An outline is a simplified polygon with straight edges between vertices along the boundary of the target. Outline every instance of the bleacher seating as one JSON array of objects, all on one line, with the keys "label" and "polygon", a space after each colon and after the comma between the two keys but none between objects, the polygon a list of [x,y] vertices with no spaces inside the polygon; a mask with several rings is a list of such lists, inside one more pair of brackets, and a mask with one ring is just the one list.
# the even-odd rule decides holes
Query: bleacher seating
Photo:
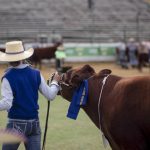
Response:
[{"label": "bleacher seating", "polygon": [[141,40],[150,40],[150,5],[143,0],[94,0],[94,9],[90,10],[88,7],[88,0],[47,0],[43,1],[39,0],[25,0],[27,1],[19,0],[0,0],[0,41],[8,39],[19,38],[21,39],[35,41],[39,34],[45,34],[48,36],[53,33],[57,33],[61,34],[65,42],[102,42],[117,41],[121,39],[127,39],[131,37]]}]

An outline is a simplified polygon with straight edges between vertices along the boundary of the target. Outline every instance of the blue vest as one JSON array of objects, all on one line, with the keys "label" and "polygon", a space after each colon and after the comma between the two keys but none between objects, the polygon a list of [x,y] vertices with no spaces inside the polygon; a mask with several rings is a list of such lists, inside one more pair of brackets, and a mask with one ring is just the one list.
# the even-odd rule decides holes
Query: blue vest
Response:
[{"label": "blue vest", "polygon": [[38,111],[39,107],[38,102],[38,92],[39,86],[41,82],[40,72],[39,71],[28,66],[22,69],[17,69],[13,68],[6,72],[6,74],[2,77],[5,78],[8,80],[13,93],[14,98],[13,101],[12,106],[9,111],[8,114],[8,118],[15,119],[22,119],[26,120],[31,119],[38,119]]}]

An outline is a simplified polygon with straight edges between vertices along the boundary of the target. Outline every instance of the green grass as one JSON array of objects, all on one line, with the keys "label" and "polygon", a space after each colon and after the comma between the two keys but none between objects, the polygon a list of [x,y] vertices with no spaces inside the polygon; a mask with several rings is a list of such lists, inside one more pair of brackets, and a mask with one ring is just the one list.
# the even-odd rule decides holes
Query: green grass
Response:
[{"label": "green grass", "polygon": [[[77,119],[78,120],[73,120],[66,118],[66,114],[70,103],[58,96],[55,100],[51,102],[50,111],[49,121],[47,135],[46,150],[95,150],[99,150],[97,149],[104,150],[110,150],[109,145],[107,149],[104,148],[101,137],[101,133],[91,121],[85,113],[81,110]],[[44,97],[40,95],[39,101],[40,109],[40,119],[42,131],[42,138],[44,132],[45,122],[47,107],[47,101]],[[1,112],[0,118],[0,128],[4,128],[7,121],[7,113],[5,112]],[[24,150],[24,147],[22,143],[18,150]]]}]

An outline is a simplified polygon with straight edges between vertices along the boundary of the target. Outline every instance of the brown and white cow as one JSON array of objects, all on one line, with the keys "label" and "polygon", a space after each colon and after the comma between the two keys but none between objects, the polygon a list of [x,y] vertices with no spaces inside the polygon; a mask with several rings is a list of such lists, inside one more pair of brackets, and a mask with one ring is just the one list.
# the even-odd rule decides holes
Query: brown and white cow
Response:
[{"label": "brown and white cow", "polygon": [[[62,88],[61,95],[63,97],[69,101],[71,101],[72,96],[75,88],[79,86],[84,79],[88,79],[88,86],[89,84],[88,91],[89,91],[88,96],[88,101],[85,106],[81,106],[86,113],[98,128],[100,128],[109,142],[110,145],[113,150],[150,150],[150,76],[128,77],[126,78],[111,74],[111,70],[105,69],[99,72],[100,73],[95,73],[94,69],[88,65],[76,69],[72,69],[68,71],[63,76],[63,81],[61,85]],[[103,84],[104,77],[106,80],[105,84]],[[100,116],[98,115],[100,111]]]}]

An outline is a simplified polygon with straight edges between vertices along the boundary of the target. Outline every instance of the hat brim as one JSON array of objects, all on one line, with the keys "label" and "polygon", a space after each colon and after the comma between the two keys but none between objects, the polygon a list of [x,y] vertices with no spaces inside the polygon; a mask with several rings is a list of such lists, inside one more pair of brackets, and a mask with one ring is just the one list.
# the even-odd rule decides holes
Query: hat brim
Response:
[{"label": "hat brim", "polygon": [[0,62],[11,62],[23,60],[28,58],[32,56],[34,52],[34,50],[35,49],[31,48],[27,50],[26,50],[21,53],[17,54],[8,54],[0,51]]}]

